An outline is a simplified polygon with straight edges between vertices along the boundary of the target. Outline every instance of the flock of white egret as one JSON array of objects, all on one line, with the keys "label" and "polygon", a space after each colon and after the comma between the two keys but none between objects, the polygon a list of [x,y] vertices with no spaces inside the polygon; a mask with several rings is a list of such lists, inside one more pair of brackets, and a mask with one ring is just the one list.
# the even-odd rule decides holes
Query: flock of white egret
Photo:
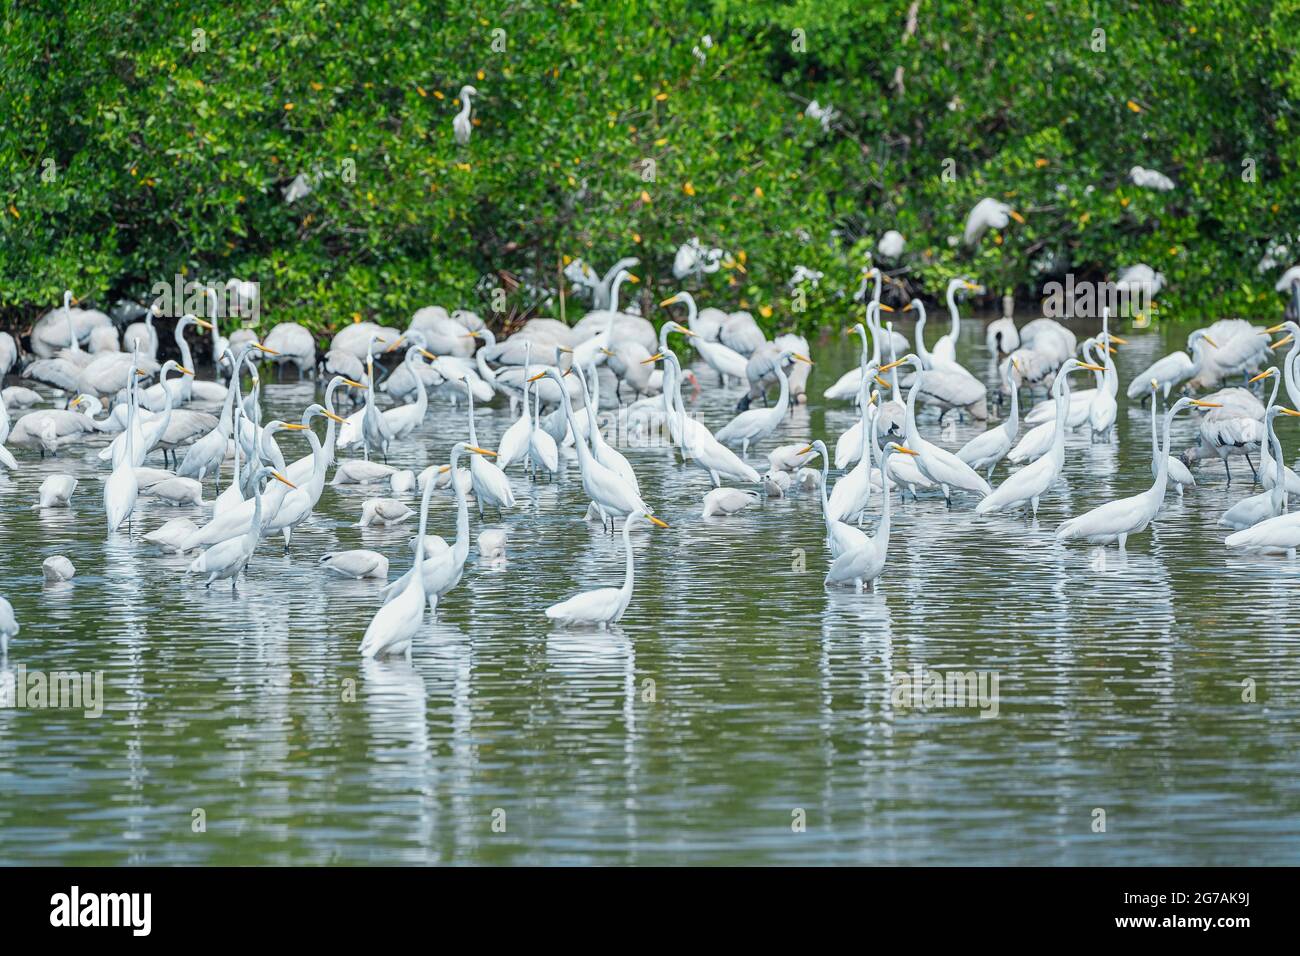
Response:
[{"label": "flock of white egret", "polygon": [[[633,530],[666,525],[643,496],[634,465],[604,433],[612,421],[619,435],[660,436],[646,454],[671,454],[708,475],[702,516],[722,518],[798,488],[819,494],[829,560],[825,587],[874,588],[888,561],[892,497],[942,496],[951,508],[969,503],[980,516],[1037,507],[1063,473],[1067,432],[1087,428],[1095,442],[1114,442],[1120,385],[1112,355],[1127,342],[1108,328],[1080,343],[1069,327],[1051,319],[989,322],[985,342],[998,363],[992,387],[957,361],[961,291],[980,288],[959,277],[945,290],[950,328],[927,349],[925,304],[913,298],[914,343],[886,321],[881,289],[891,280],[874,267],[866,271],[860,360],[824,391],[825,400],[856,403],[856,421],[830,445],[820,439],[768,447],[764,473],[751,462],[805,396],[812,361],[807,339],[790,333],[770,340],[750,313],[701,308],[685,290],[659,304],[670,314],[658,325],[618,306],[633,260],[622,260],[599,285],[596,307],[572,326],[550,318],[530,318],[501,341],[473,311],[423,307],[402,330],[362,321],[338,331],[323,356],[308,329],[282,322],[261,338],[245,327],[223,337],[216,321],[187,314],[175,322],[173,336],[178,358],[159,362],[158,304],[121,331],[108,314],[74,305],[71,294],[33,325],[26,355],[9,333],[0,333],[0,377],[18,374],[0,400],[0,473],[25,467],[10,448],[43,458],[86,443],[98,446],[99,474],[52,473],[42,482],[34,509],[68,507],[80,486],[99,478],[106,530],[191,559],[189,571],[206,585],[239,578],[265,538],[282,538],[285,551],[318,505],[333,467],[333,482],[388,490],[363,502],[359,525],[388,527],[419,516],[411,567],[389,583],[389,558],[369,549],[321,555],[319,573],[385,581],[359,647],[363,656],[409,655],[426,618],[461,581],[469,554],[471,497],[481,521],[517,508],[513,482],[562,475],[562,457],[576,457],[586,519],[621,532],[626,558],[622,586],[585,591],[545,609],[545,616],[566,626],[608,626],[623,618],[634,598]],[[1300,494],[1300,478],[1287,466],[1274,426],[1277,415],[1300,416],[1277,400],[1283,386],[1293,407],[1300,402],[1300,326],[1291,320],[1268,329],[1228,318],[1191,333],[1187,348],[1157,361],[1127,383],[1126,401],[1151,403],[1151,488],[1105,503],[1061,523],[1056,539],[1123,547],[1156,518],[1171,482],[1180,494],[1195,483],[1190,464],[1217,457],[1232,482],[1231,459],[1243,457],[1263,491],[1232,504],[1222,516],[1227,548],[1294,555],[1300,543],[1300,513],[1289,513],[1289,495]],[[325,376],[322,402],[309,405],[297,421],[262,421],[260,367],[267,362]],[[416,474],[386,464],[391,450],[414,441],[434,401],[452,405],[437,426],[456,440],[448,462]],[[744,387],[736,415],[715,433],[688,413],[682,385],[698,390],[716,382]],[[999,421],[958,449],[942,447],[928,412],[986,420],[997,407],[1007,409]],[[181,516],[149,530],[132,526],[141,496],[201,509],[202,524]],[[431,495],[448,488],[457,506],[453,543],[427,532]],[[511,418],[493,451],[476,434],[474,408],[499,399],[498,412]],[[207,333],[216,362],[213,380],[198,378],[187,334]],[[1177,414],[1199,414],[1198,441],[1175,457],[1170,429]],[[505,555],[506,531],[483,527],[476,544],[483,559]],[[285,460],[276,435],[301,432],[312,450],[297,461]],[[0,596],[0,652],[20,630],[10,603]],[[66,557],[45,561],[47,579],[70,580],[77,573]],[[695,350],[700,362],[684,369],[670,337]],[[601,366],[615,382],[615,404],[601,394]],[[1090,376],[1091,388],[1071,389],[1071,377]],[[878,510],[873,534],[863,528]],[[324,441],[313,429],[324,418]]]}]

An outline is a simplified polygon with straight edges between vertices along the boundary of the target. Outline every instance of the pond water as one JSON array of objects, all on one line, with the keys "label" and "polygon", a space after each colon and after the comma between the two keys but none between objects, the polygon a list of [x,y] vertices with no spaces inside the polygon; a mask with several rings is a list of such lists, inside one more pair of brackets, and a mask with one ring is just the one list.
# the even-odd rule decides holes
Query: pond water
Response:
[{"label": "pond water", "polygon": [[[542,609],[580,589],[622,583],[622,540],[588,524],[575,461],[555,483],[532,483],[512,468],[518,509],[486,525],[509,530],[508,561],[493,567],[472,554],[463,580],[421,632],[411,660],[363,661],[356,648],[378,601],[378,583],[342,581],[317,568],[323,552],[367,546],[389,555],[396,576],[408,566],[414,521],[385,531],[357,528],[364,488],[330,488],[289,552],[264,542],[237,594],[183,574],[187,559],[161,554],[139,536],[185,510],[142,499],[131,534],[105,535],[94,448],[71,449],[57,462],[19,449],[20,472],[0,475],[0,580],[23,628],[10,647],[6,670],[103,672],[103,716],[93,720],[74,710],[0,708],[0,863],[1025,864],[1293,864],[1300,861],[1300,643],[1291,613],[1300,567],[1283,559],[1228,556],[1216,520],[1232,501],[1255,490],[1207,465],[1185,498],[1171,492],[1151,531],[1130,540],[1127,556],[1056,545],[1051,534],[1061,519],[1150,485],[1150,419],[1121,393],[1117,445],[1091,445],[1085,429],[1069,437],[1065,478],[1044,500],[1037,527],[1022,515],[975,517],[972,499],[896,503],[888,566],[876,593],[829,592],[818,498],[807,493],[771,500],[732,519],[701,519],[705,474],[676,465],[667,448],[627,449],[646,498],[672,527],[634,534],[638,588],[622,625],[609,633],[556,629]],[[812,437],[834,438],[854,420],[848,403],[824,403],[820,392],[857,361],[853,339],[814,340],[810,398],[760,450]],[[898,676],[970,671],[997,682],[997,707],[918,707],[895,694]],[[394,451],[391,462],[417,469],[443,460],[466,432],[465,414],[436,401],[418,436]],[[1132,332],[1117,358],[1122,384],[1155,357],[1183,345],[1187,327]],[[699,416],[716,431],[739,396],[699,364]],[[82,479],[71,509],[31,511],[42,477],[65,469]],[[266,388],[266,414],[296,420],[315,386],[290,382]],[[964,322],[960,358],[992,382],[981,321]],[[41,559],[65,553],[79,569],[70,585],[42,585]],[[479,440],[492,448],[510,418],[504,407],[478,409]],[[926,435],[953,450],[984,426],[967,421],[943,431],[927,420]],[[436,492],[429,530],[454,537],[453,497]],[[1184,416],[1174,427],[1177,448],[1190,443],[1194,424]],[[307,453],[305,441],[281,435],[287,458]],[[1293,450],[1300,436],[1289,421],[1279,427],[1284,447]]]}]

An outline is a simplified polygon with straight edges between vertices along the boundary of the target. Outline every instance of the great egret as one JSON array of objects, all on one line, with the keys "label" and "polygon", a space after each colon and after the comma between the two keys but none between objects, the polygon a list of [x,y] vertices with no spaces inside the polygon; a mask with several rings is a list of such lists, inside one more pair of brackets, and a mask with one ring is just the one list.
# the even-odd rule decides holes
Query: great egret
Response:
[{"label": "great egret", "polygon": [[477,539],[477,548],[481,560],[497,562],[506,558],[507,535],[505,529],[482,529]]},{"label": "great egret", "polygon": [[363,503],[361,517],[358,523],[359,527],[370,527],[374,526],[385,527],[402,522],[412,516],[415,512],[404,503],[395,499],[386,497],[367,498]]},{"label": "great egret", "polygon": [[78,484],[78,480],[71,475],[59,473],[46,476],[38,490],[39,501],[31,508],[40,509],[58,507],[68,507],[72,496]]},{"label": "great egret", "polygon": [[293,530],[304,522],[312,513],[323,491],[329,457],[310,426],[314,417],[321,416],[340,424],[343,420],[318,404],[312,404],[304,412],[300,423],[312,450],[313,467],[306,481],[285,495],[280,506],[270,521],[266,523],[265,534],[269,536],[279,532],[283,533],[285,551],[289,549]]},{"label": "great egret", "polygon": [[469,143],[472,129],[471,110],[471,97],[477,95],[477,89],[471,85],[466,85],[461,88],[459,96],[462,106],[453,120],[454,137],[458,145],[464,146]]},{"label": "great egret", "polygon": [[324,554],[317,562],[320,566],[340,576],[357,580],[365,578],[387,579],[389,564],[388,558],[376,551],[365,549],[357,549],[343,552],[333,552]]},{"label": "great egret", "polygon": [[[389,655],[411,655],[411,642],[422,621],[425,601],[424,579],[422,574],[411,574],[404,588],[390,600],[381,605],[368,626],[359,647],[360,654],[367,658]],[[428,514],[434,483],[430,481],[426,483],[422,498],[419,531],[417,536],[413,567],[420,568],[424,561]]]},{"label": "great egret", "polygon": [[1071,358],[1062,365],[1053,387],[1057,403],[1057,415],[1050,450],[1030,464],[1010,476],[995,490],[976,506],[976,514],[985,514],[1029,504],[1036,519],[1040,497],[1055,483],[1063,468],[1066,418],[1070,401],[1069,374],[1080,369],[1096,371],[1102,367]]},{"label": "great egret", "polygon": [[1181,409],[1193,405],[1200,407],[1218,407],[1210,403],[1184,397],[1175,402],[1165,414],[1162,449],[1159,469],[1151,488],[1138,494],[1108,502],[1083,514],[1062,523],[1054,534],[1058,541],[1082,540],[1090,544],[1103,546],[1117,541],[1121,552],[1125,550],[1128,536],[1142,532],[1157,514],[1166,494],[1172,420]]},{"label": "great egret", "polygon": [[[599,417],[599,397],[598,370],[593,366],[591,371],[596,380],[593,384],[591,399],[587,406],[588,412],[585,432],[589,440],[593,457],[599,462],[614,471],[640,493],[640,485],[634,470],[624,455],[608,443],[604,438]],[[585,392],[588,385],[586,374],[581,365],[575,364],[574,369]],[[581,436],[574,432],[575,441],[582,440]],[[641,360],[648,363],[649,359]]]},{"label": "great egret", "polygon": [[534,381],[549,376],[561,387],[562,405],[569,428],[574,431],[584,491],[599,510],[603,520],[611,515],[630,515],[635,512],[650,514],[651,510],[634,487],[614,471],[596,460],[585,442],[580,439],[567,391],[564,391],[562,377],[558,370],[549,367],[534,376]]},{"label": "great egret", "polygon": [[774,369],[780,384],[780,392],[776,404],[771,408],[746,410],[736,416],[716,434],[717,441],[727,445],[741,444],[741,460],[748,460],[749,444],[758,442],[769,436],[780,426],[789,408],[789,379],[783,368],[784,363],[788,360],[814,364],[808,357],[790,350],[782,350]]},{"label": "great egret", "polygon": [[921,436],[916,421],[916,400],[927,376],[934,373],[923,371],[920,360],[915,354],[910,353],[901,359],[881,368],[883,372],[905,364],[911,364],[916,372],[907,400],[906,435],[906,446],[916,452],[915,459],[920,472],[932,482],[940,487],[946,500],[950,503],[952,490],[964,490],[983,496],[989,495],[991,489],[987,481],[956,455],[930,442]]},{"label": "great egret", "polygon": [[567,625],[606,626],[621,620],[629,605],[633,595],[635,578],[633,553],[630,534],[634,523],[643,520],[662,528],[668,528],[667,524],[640,508],[633,508],[624,520],[623,541],[626,557],[625,579],[622,588],[605,588],[583,592],[547,608],[545,614],[550,619]]},{"label": "great egret", "polygon": [[696,419],[686,415],[681,390],[681,369],[675,354],[669,350],[652,356],[652,360],[662,359],[664,363],[663,401],[670,435],[682,450],[683,461],[697,465],[707,471],[714,487],[721,487],[721,478],[726,477],[755,484],[761,480],[756,470],[718,440],[708,428]]},{"label": "great egret", "polygon": [[179,517],[171,519],[158,528],[142,536],[145,541],[158,545],[160,549],[167,553],[182,553],[183,545],[190,535],[198,530],[198,526],[189,518]]},{"label": "great egret", "polygon": [[310,372],[314,373],[316,365],[316,349],[314,337],[310,331],[297,323],[283,322],[273,327],[261,341],[271,359],[281,370],[286,363],[292,363],[297,367],[300,380]]},{"label": "great egret", "polygon": [[1172,388],[1192,378],[1198,374],[1205,360],[1204,345],[1217,348],[1215,341],[1203,330],[1197,329],[1188,336],[1188,347],[1191,351],[1191,358],[1183,351],[1175,352],[1160,359],[1139,373],[1131,380],[1126,392],[1128,399],[1145,401],[1149,390],[1149,382],[1153,379],[1157,380],[1166,401]]},{"label": "great egret", "polygon": [[833,559],[849,548],[858,546],[865,538],[865,532],[856,527],[831,518],[827,491],[830,459],[824,442],[819,439],[806,446],[806,450],[814,453],[822,458],[820,488],[822,512],[827,535],[827,545]]},{"label": "great egret", "polygon": [[[482,519],[485,506],[499,509],[515,507],[516,501],[508,478],[502,470],[481,454],[474,454],[470,461],[470,471],[477,506]],[[466,382],[469,446],[479,447],[475,423],[473,391]]]},{"label": "great egret", "polygon": [[758,493],[733,488],[721,487],[712,489],[704,495],[702,517],[706,518],[731,516],[759,503]]},{"label": "great egret", "polygon": [[164,405],[164,391],[171,391],[173,408],[186,404],[191,400],[195,375],[192,370],[194,366],[191,350],[184,334],[185,330],[193,324],[205,329],[211,328],[209,323],[191,314],[186,314],[177,321],[174,334],[174,338],[181,356],[179,366],[182,371],[182,377],[168,382],[162,380],[144,391],[141,397],[141,407],[154,411],[161,411]]},{"label": "great egret", "polygon": [[368,354],[367,359],[367,383],[371,386],[366,390],[360,430],[363,443],[363,455],[368,460],[371,447],[376,447],[387,460],[388,447],[394,436],[391,425],[386,416],[375,404],[375,392],[374,357]]},{"label": "great egret", "polygon": [[986,478],[991,481],[993,472],[997,465],[1008,453],[1014,444],[1019,428],[1019,397],[1017,381],[1018,364],[1010,362],[1004,379],[1010,390],[1010,410],[1005,421],[991,428],[967,442],[957,453],[957,457],[978,471],[986,471]]},{"label": "great egret", "polygon": [[1162,454],[1157,423],[1157,394],[1159,390],[1159,381],[1151,380],[1151,417],[1152,453],[1151,472],[1154,479],[1160,471],[1162,457],[1167,459],[1168,475],[1170,481],[1174,482],[1180,494],[1188,487],[1195,487],[1196,482],[1190,471],[1180,458]]},{"label": "great egret", "polygon": [[[1260,482],[1266,490],[1271,490],[1276,480],[1280,470],[1286,493],[1290,495],[1300,495],[1300,477],[1282,462],[1275,466],[1271,449],[1271,444],[1267,439],[1267,424],[1266,435],[1260,446],[1260,462],[1258,473]],[[1273,378],[1273,386],[1265,412],[1267,422],[1267,411],[1275,406],[1281,381],[1281,375],[1276,367],[1271,367],[1250,380],[1251,384],[1269,377]]]},{"label": "great egret", "polygon": [[[469,524],[468,507],[464,488],[454,484],[457,512],[457,535],[451,548],[430,552],[426,545],[424,560],[414,563],[411,569],[384,589],[385,601],[392,601],[407,589],[410,577],[419,569],[423,579],[423,590],[428,600],[431,613],[435,613],[438,600],[453,589],[460,582],[468,555],[469,543]],[[449,465],[442,466],[452,473],[456,472],[461,454],[493,456],[493,452],[465,442],[458,442],[452,449]],[[425,530],[422,523],[421,534]]]},{"label": "great egret", "polygon": [[956,349],[960,333],[960,316],[956,300],[956,293],[963,288],[976,293],[982,292],[982,288],[964,278],[956,277],[947,282],[946,300],[950,315],[950,331],[941,337],[931,351],[932,359],[936,364],[957,363]]},{"label": "great egret", "polygon": [[890,491],[888,473],[889,458],[896,452],[916,456],[916,451],[890,441],[882,456],[882,515],[874,536],[863,535],[863,540],[845,550],[833,560],[824,582],[826,586],[853,582],[856,593],[862,593],[864,582],[870,582],[873,590],[886,562],[890,533]]},{"label": "great egret", "polygon": [[722,330],[720,325],[707,336],[697,326],[701,325],[698,317],[699,313],[693,296],[687,292],[681,291],[659,303],[663,308],[678,302],[685,302],[688,311],[687,326],[696,333],[691,339],[691,344],[703,360],[718,373],[725,388],[730,378],[741,382],[746,378],[747,357],[713,339]]},{"label": "great egret", "polygon": [[45,583],[62,583],[72,580],[76,574],[75,566],[66,556],[56,555],[45,559],[42,563],[42,571]]},{"label": "great egret", "polygon": [[[123,435],[125,443],[121,460],[115,463],[112,473],[104,484],[103,497],[108,528],[109,532],[115,532],[131,516],[138,494],[138,485],[134,467],[140,463],[135,460],[135,443],[137,439],[135,426],[136,408],[136,389],[130,385],[126,428]],[[131,375],[129,380],[134,380],[135,375]]]},{"label": "great egret", "polygon": [[1276,517],[1286,512],[1288,494],[1282,450],[1274,428],[1274,420],[1278,414],[1300,417],[1300,413],[1280,405],[1270,405],[1265,414],[1266,446],[1272,449],[1270,466],[1261,464],[1261,477],[1271,470],[1273,476],[1268,490],[1239,500],[1227,510],[1219,520],[1219,525],[1240,530],[1251,527],[1270,518]]},{"label": "great egret", "polygon": [[20,627],[16,620],[12,604],[5,598],[0,596],[0,659],[7,658],[7,650],[10,639],[18,635],[20,631]]},{"label": "great egret", "polygon": [[263,489],[264,479],[271,478],[290,488],[294,487],[285,477],[273,469],[264,466],[255,471],[253,486],[254,490],[253,511],[246,531],[241,535],[220,541],[208,548],[194,560],[188,569],[189,573],[206,574],[205,589],[218,580],[231,579],[233,592],[237,587],[236,576],[247,566],[262,536],[268,515],[263,509]]},{"label": "great egret", "polygon": [[[856,516],[860,526],[862,519],[862,514],[870,499],[872,468],[869,447],[860,457],[856,465],[836,482],[829,496],[828,515],[830,519],[847,522]],[[860,434],[866,436],[868,445],[873,440],[875,393],[871,391],[869,396],[868,380],[864,379],[860,388],[861,429]]]}]

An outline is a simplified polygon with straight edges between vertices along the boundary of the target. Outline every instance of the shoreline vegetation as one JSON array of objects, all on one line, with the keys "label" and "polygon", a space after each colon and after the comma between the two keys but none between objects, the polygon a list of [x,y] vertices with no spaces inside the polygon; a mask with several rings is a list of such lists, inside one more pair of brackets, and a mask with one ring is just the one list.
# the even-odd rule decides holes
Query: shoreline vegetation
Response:
[{"label": "shoreline vegetation", "polygon": [[[120,298],[146,304],[153,285],[176,274],[208,282],[253,281],[261,287],[262,329],[282,320],[303,323],[322,340],[352,321],[402,319],[430,303],[472,309],[502,327],[537,314],[576,319],[591,306],[564,276],[579,258],[598,272],[625,255],[640,259],[635,301],[654,318],[661,298],[684,286],[704,305],[749,310],[768,332],[848,326],[861,311],[852,300],[868,257],[900,281],[896,297],[939,301],[950,277],[968,275],[987,288],[977,311],[997,313],[1009,293],[1020,313],[1038,308],[1049,281],[1111,281],[1140,263],[1160,275],[1159,314],[1165,320],[1279,316],[1287,298],[1273,287],[1300,251],[1296,124],[1300,71],[1292,40],[1298,14],[1291,3],[1066,4],[1047,16],[1040,3],[971,4],[961,0],[871,6],[839,0],[673,2],[594,8],[504,7],[474,13],[422,2],[329,8],[235,2],[218,10],[188,0],[149,10],[125,0],[72,0],[58,18],[22,9],[7,19],[1,56],[0,327],[21,335],[70,288],[80,302],[107,311]],[[1007,205],[1018,218],[971,233],[971,213],[984,201]],[[467,83],[475,92],[465,140],[453,131]],[[680,279],[673,266],[694,239],[696,268]]]}]

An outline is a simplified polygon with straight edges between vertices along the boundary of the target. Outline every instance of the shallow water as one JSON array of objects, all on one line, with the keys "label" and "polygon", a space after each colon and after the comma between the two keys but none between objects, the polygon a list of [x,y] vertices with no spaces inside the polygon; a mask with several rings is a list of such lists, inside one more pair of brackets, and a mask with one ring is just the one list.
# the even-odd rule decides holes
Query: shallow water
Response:
[{"label": "shallow water", "polygon": [[[1051,533],[1062,518],[1150,485],[1149,415],[1122,399],[1118,446],[1092,445],[1084,430],[1069,437],[1065,480],[1045,498],[1037,527],[1021,515],[974,517],[972,499],[895,503],[889,563],[876,593],[827,592],[819,503],[812,493],[767,502],[733,519],[700,518],[706,476],[673,464],[666,448],[628,449],[645,495],[672,528],[634,534],[638,588],[622,625],[609,634],[555,629],[541,611],[577,590],[622,583],[622,540],[588,524],[575,462],[555,484],[531,483],[512,468],[518,509],[485,525],[509,530],[509,560],[494,568],[471,554],[464,578],[417,641],[412,661],[362,661],[356,647],[377,603],[379,584],[329,577],[315,563],[325,551],[369,546],[391,557],[394,577],[408,567],[414,521],[383,531],[356,527],[362,500],[386,490],[330,487],[289,553],[264,542],[238,592],[184,575],[187,559],[161,554],[138,536],[189,509],[142,503],[131,533],[105,537],[94,449],[72,451],[56,462],[19,448],[20,474],[0,477],[0,580],[23,628],[10,647],[6,669],[104,671],[104,716],[93,720],[74,710],[0,708],[0,863],[491,863],[1244,864],[1300,861],[1300,644],[1289,611],[1300,567],[1283,559],[1228,556],[1216,520],[1229,503],[1255,490],[1208,465],[1184,499],[1172,492],[1151,530],[1129,542],[1128,556],[1054,544]],[[763,446],[837,435],[854,420],[848,404],[825,405],[820,393],[857,359],[850,340],[815,341],[810,400]],[[917,669],[996,673],[997,717],[973,707],[917,709],[894,700],[895,675]],[[441,461],[466,433],[464,413],[436,400],[418,438],[395,451],[391,462],[416,469]],[[1132,333],[1117,359],[1122,384],[1155,357],[1182,345],[1187,328]],[[70,511],[30,511],[43,476],[65,469],[82,479]],[[699,364],[701,418],[716,431],[738,397]],[[269,385],[266,414],[295,419],[314,396],[312,384]],[[962,361],[991,382],[981,322],[963,323]],[[71,585],[43,586],[39,561],[66,553],[79,569]],[[966,421],[942,431],[927,419],[922,431],[953,450],[984,426]],[[505,408],[478,409],[479,440],[492,447],[510,418]],[[429,531],[454,536],[453,497],[436,492]],[[307,453],[305,441],[281,435],[287,458]],[[1191,442],[1192,421],[1176,422],[1175,447]],[[1296,448],[1297,429],[1283,424],[1283,447]],[[1255,681],[1256,701],[1242,702],[1246,679]]]}]

